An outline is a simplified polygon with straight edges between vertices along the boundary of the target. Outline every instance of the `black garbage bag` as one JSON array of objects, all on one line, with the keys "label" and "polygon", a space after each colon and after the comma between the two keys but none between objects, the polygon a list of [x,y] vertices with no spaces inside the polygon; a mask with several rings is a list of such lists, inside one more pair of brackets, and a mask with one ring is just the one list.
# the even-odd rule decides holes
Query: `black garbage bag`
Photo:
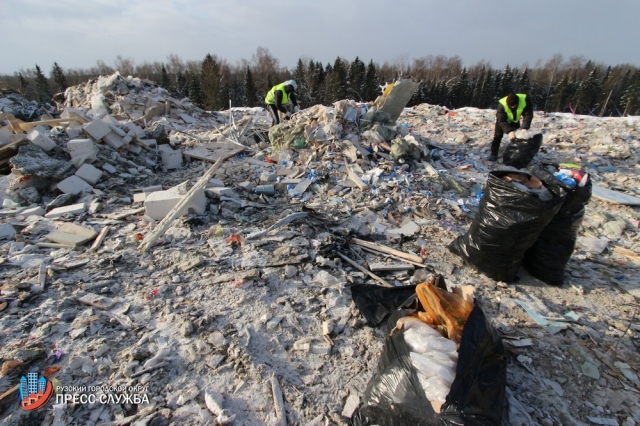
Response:
[{"label": "black garbage bag", "polygon": [[[545,185],[552,195],[551,200],[543,201],[537,195],[517,188],[511,183],[500,179],[506,174],[515,172],[509,171],[492,171],[489,175],[483,196],[480,201],[478,211],[467,233],[459,237],[449,244],[449,250],[458,255],[467,263],[472,265],[491,278],[501,281],[512,282],[515,278],[525,253],[536,241],[540,233],[553,218],[562,205],[565,195],[559,188]],[[516,172],[530,175],[525,172]]]},{"label": "black garbage bag", "polygon": [[574,250],[579,230],[585,214],[585,208],[591,197],[592,183],[589,177],[584,186],[578,186],[570,187],[554,177],[552,173],[546,169],[547,165],[541,164],[530,169],[533,175],[545,182],[562,188],[567,194],[564,203],[548,225],[543,229],[534,245],[526,251],[523,261],[523,267],[533,276],[548,284],[558,286],[563,284],[565,268]]},{"label": "black garbage bag", "polygon": [[510,166],[521,169],[527,166],[533,159],[539,150],[542,144],[543,138],[542,134],[537,134],[527,140],[521,140],[517,139],[511,142],[510,143],[505,150],[503,156],[503,164],[506,166]]},{"label": "black garbage bag", "polygon": [[[352,417],[353,426],[364,426],[479,425],[501,425],[506,383],[506,353],[499,335],[491,326],[480,307],[476,306],[471,313],[463,330],[456,370],[456,376],[440,413],[434,411],[421,386],[416,371],[411,362],[409,349],[404,339],[403,330],[397,330],[386,338],[384,348],[379,359],[377,373],[367,385],[361,404]],[[390,289],[377,286],[369,286],[358,293],[375,292],[359,301],[371,300],[380,296],[379,302],[389,305],[389,300],[396,298],[397,293],[390,293],[388,298],[383,297]],[[416,305],[415,286],[410,286],[414,293],[391,316],[387,324],[389,330],[393,329],[397,320],[406,314],[405,309]],[[371,311],[371,304],[360,304],[354,296],[354,301],[362,313]]]}]

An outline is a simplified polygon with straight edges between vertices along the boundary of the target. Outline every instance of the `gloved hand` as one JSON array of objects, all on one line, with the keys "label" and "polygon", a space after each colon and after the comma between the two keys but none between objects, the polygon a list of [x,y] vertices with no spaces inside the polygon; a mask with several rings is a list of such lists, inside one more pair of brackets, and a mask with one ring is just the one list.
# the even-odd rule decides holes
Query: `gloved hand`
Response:
[{"label": "gloved hand", "polygon": [[508,133],[509,140],[513,141],[516,137],[516,135],[515,131],[512,131]]},{"label": "gloved hand", "polygon": [[287,112],[285,116],[284,120],[288,120],[290,119],[292,114],[289,112]]},{"label": "gloved hand", "polygon": [[300,112],[298,111],[300,110],[299,106],[295,106],[294,109],[294,113]]}]

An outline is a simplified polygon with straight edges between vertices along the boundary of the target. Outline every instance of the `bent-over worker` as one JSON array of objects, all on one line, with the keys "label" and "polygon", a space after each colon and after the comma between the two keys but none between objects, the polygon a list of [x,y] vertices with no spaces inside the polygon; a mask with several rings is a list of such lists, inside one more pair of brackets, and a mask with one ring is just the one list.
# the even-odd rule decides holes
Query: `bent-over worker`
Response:
[{"label": "bent-over worker", "polygon": [[[497,161],[499,148],[504,134],[507,134],[510,140],[515,140],[515,131],[521,128],[526,130],[530,128],[531,123],[533,116],[533,107],[526,94],[516,94],[512,93],[507,96],[499,100],[499,104],[496,113],[496,121],[494,133],[494,137],[491,147],[491,154],[487,159],[490,161]],[[519,123],[522,117],[522,125]]]},{"label": "bent-over worker", "polygon": [[273,119],[272,126],[280,123],[279,112],[285,113],[285,120],[287,120],[291,117],[292,113],[286,109],[285,105],[286,105],[290,102],[294,106],[293,113],[298,112],[299,108],[295,93],[297,86],[296,80],[288,80],[273,87],[267,94],[265,98],[265,102],[268,110]]}]

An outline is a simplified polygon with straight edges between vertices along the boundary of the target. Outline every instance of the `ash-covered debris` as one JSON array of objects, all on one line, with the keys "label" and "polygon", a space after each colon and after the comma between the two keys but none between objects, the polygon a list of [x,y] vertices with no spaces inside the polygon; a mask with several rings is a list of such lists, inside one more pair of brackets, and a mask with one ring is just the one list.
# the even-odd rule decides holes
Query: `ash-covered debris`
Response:
[{"label": "ash-covered debris", "polygon": [[[544,135],[543,145],[534,162],[577,164],[595,185],[562,288],[547,286],[521,270],[517,283],[496,282],[474,271],[446,248],[450,242],[467,231],[478,209],[489,171],[502,167],[484,160],[490,147],[496,111],[465,108],[454,111],[427,104],[409,108],[343,100],[330,107],[318,105],[301,110],[291,120],[270,129],[271,119],[262,108],[237,108],[221,112],[206,112],[146,81],[114,74],[67,89],[59,117],[33,123],[6,109],[0,125],[0,153],[12,174],[2,177],[3,208],[0,212],[0,328],[3,393],[18,384],[16,374],[59,366],[55,379],[60,385],[123,387],[149,399],[143,403],[51,404],[44,415],[45,424],[172,424],[218,422],[241,424],[345,424],[377,365],[387,331],[368,327],[352,301],[349,287],[355,283],[401,286],[426,281],[426,271],[438,271],[452,283],[476,287],[476,301],[505,340],[509,356],[507,383],[511,423],[564,424],[586,422],[591,418],[615,419],[620,424],[639,422],[637,306],[640,214],[636,203],[640,125],[637,118],[608,119],[536,112],[533,124]],[[26,413],[13,403],[4,405],[3,424],[19,423]],[[567,326],[557,331],[538,324],[523,307]],[[27,350],[45,353],[42,357],[25,356]]]}]

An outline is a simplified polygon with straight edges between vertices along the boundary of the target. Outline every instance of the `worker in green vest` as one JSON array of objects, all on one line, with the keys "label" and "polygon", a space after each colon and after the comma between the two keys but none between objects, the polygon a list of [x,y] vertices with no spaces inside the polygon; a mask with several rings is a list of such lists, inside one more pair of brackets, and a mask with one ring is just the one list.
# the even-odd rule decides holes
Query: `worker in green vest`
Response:
[{"label": "worker in green vest", "polygon": [[294,113],[299,111],[298,103],[295,95],[295,91],[297,87],[295,80],[289,80],[273,87],[267,94],[265,98],[265,102],[268,110],[273,119],[272,126],[280,123],[279,112],[283,112],[286,121],[291,117],[292,113],[284,106],[290,103],[294,107],[293,110]]},{"label": "worker in green vest", "polygon": [[[533,106],[526,94],[516,94],[512,93],[507,96],[499,100],[496,115],[496,121],[494,133],[494,137],[491,147],[491,154],[487,159],[490,161],[497,161],[499,148],[504,134],[507,134],[511,141],[515,139],[515,131],[519,129],[529,129],[533,116]],[[522,118],[522,125],[519,123]]]}]

